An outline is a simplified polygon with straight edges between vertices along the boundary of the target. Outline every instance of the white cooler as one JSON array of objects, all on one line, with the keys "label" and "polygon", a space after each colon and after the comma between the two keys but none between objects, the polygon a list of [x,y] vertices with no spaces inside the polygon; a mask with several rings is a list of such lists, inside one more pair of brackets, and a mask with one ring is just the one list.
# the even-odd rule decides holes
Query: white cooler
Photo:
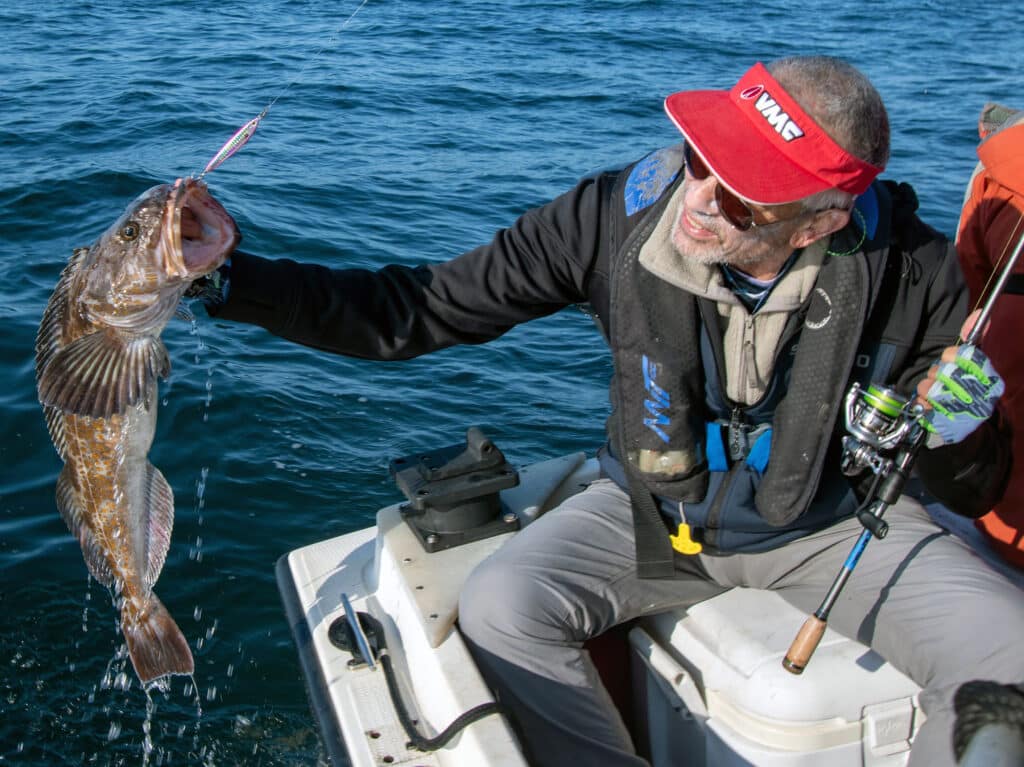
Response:
[{"label": "white cooler", "polygon": [[646,619],[630,632],[638,738],[645,741],[654,767],[678,764],[713,767],[760,765],[767,767],[864,767],[893,767],[906,764],[912,738],[924,719],[916,701],[919,687],[864,646],[828,629],[802,676],[796,676],[783,669],[781,661],[806,617],[775,593],[736,588],[685,611],[670,612]]}]

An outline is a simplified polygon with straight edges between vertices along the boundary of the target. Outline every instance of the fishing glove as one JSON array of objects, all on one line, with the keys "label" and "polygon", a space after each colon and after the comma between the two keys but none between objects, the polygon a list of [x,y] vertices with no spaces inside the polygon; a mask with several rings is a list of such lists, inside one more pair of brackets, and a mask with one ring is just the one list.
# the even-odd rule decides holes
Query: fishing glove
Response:
[{"label": "fishing glove", "polygon": [[974,345],[962,345],[952,362],[942,363],[939,367],[935,383],[929,388],[926,399],[932,407],[922,416],[922,425],[928,433],[926,445],[930,448],[961,442],[993,414],[996,402],[1006,389],[1004,383],[985,354]]},{"label": "fishing glove", "polygon": [[189,298],[197,298],[202,302],[208,313],[213,314],[226,302],[230,287],[230,272],[231,262],[229,258],[216,270],[192,282],[184,295]]}]

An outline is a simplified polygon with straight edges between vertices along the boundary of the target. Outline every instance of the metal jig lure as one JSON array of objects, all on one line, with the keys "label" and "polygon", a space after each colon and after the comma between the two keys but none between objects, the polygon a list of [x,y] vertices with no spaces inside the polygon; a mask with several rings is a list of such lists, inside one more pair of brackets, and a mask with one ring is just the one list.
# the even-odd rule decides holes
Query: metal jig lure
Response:
[{"label": "metal jig lure", "polygon": [[246,123],[215,153],[198,177],[200,181],[205,175],[218,167],[244,146],[251,139],[260,123],[267,114],[269,107],[263,110],[259,115]]}]

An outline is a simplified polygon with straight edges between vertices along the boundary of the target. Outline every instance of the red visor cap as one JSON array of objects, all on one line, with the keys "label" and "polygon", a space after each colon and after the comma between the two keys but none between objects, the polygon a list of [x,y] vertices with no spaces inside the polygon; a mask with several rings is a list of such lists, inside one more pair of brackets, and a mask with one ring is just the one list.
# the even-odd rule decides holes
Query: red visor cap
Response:
[{"label": "red visor cap", "polygon": [[761,64],[757,62],[730,91],[685,91],[670,95],[664,102],[667,114],[719,180],[732,192],[754,204],[772,205],[794,202],[813,194],[835,188],[856,195],[863,193],[882,170],[848,153],[808,116]]}]

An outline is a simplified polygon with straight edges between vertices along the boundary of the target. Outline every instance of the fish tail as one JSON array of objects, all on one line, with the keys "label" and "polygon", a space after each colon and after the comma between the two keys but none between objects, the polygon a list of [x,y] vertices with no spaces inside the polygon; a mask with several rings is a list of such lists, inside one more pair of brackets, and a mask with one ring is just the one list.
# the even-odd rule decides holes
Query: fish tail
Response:
[{"label": "fish tail", "polygon": [[157,597],[151,593],[148,601],[138,611],[130,607],[131,602],[126,602],[122,617],[122,631],[126,639],[129,655],[138,676],[143,683],[168,675],[191,675],[194,670],[194,661],[187,641],[171,615]]}]

